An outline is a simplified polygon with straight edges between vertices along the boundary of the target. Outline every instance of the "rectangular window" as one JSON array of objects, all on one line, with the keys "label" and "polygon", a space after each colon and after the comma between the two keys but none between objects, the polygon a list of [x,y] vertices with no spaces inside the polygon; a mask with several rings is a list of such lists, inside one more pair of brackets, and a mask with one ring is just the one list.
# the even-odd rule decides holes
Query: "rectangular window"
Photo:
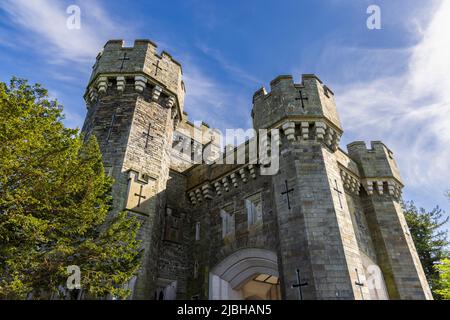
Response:
[{"label": "rectangular window", "polygon": [[245,198],[245,203],[247,211],[248,222],[248,226],[250,226],[262,221],[262,206],[261,193],[257,193],[257,194],[251,196],[246,199]]},{"label": "rectangular window", "polygon": [[196,223],[195,236],[195,240],[197,241],[201,240],[200,239],[201,223],[199,222]]},{"label": "rectangular window", "polygon": [[198,261],[195,261],[194,266],[194,279],[197,279],[199,274],[199,265]]},{"label": "rectangular window", "polygon": [[222,237],[225,238],[225,237],[234,233],[235,229],[235,219],[233,207],[231,205],[221,209],[222,227]]}]

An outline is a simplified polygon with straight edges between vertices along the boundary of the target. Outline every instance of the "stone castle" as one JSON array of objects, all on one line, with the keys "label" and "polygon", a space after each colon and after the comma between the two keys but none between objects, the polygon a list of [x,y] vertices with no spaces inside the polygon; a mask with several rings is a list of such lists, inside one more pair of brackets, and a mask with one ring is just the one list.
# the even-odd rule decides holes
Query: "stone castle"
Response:
[{"label": "stone castle", "polygon": [[[166,52],[158,53],[155,44],[148,40],[136,40],[133,47],[124,47],[123,40],[111,40],[97,57],[85,96],[88,110],[83,130],[87,137],[95,134],[101,150],[106,172],[116,180],[113,188],[114,206],[112,214],[125,210],[141,221],[140,237],[144,251],[141,270],[129,284],[133,299],[292,299],[340,299],[344,300],[399,299],[433,299],[399,202],[403,185],[392,152],[381,142],[373,142],[369,150],[363,141],[349,144],[347,153],[338,147],[343,131],[335,105],[333,92],[314,75],[303,75],[301,83],[294,83],[292,76],[279,76],[270,83],[270,93],[263,88],[254,93],[252,114],[254,129],[278,129],[279,135],[271,134],[257,143],[268,146],[269,153],[277,146],[279,166],[274,174],[263,174],[270,162],[250,158],[249,146],[258,136],[235,148],[229,148],[225,156],[235,158],[240,153],[249,159],[243,163],[224,164],[217,132],[205,124],[193,125],[183,110],[185,93],[181,65]],[[196,156],[206,154],[206,160],[194,161]]]}]

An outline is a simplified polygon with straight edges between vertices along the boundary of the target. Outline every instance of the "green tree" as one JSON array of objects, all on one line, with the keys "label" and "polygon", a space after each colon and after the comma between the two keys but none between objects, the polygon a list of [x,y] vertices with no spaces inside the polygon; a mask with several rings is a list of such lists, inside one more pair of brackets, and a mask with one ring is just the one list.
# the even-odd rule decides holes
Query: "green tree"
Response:
[{"label": "green tree", "polygon": [[445,248],[449,243],[447,240],[447,231],[442,228],[449,220],[449,216],[445,217],[445,213],[438,207],[429,212],[422,208],[417,208],[413,201],[403,204],[406,219],[426,276],[429,283],[435,299],[442,298],[439,292],[441,283],[439,280],[439,272],[436,268],[436,264],[449,256]]},{"label": "green tree", "polygon": [[446,258],[436,265],[436,270],[439,272],[438,289],[436,289],[436,293],[443,299],[448,300],[450,300],[450,259]]},{"label": "green tree", "polygon": [[[443,260],[436,264],[435,268],[439,274],[438,284],[438,288],[436,291],[439,296],[443,299],[448,300],[450,300],[450,257],[449,259],[447,254],[447,258],[443,259]],[[446,195],[446,196],[450,198],[450,191],[448,191]]]},{"label": "green tree", "polygon": [[139,242],[135,239],[140,224],[123,212],[107,220],[112,201],[110,194],[112,181],[105,175],[100,152],[95,137],[85,143],[77,130],[65,128],[62,122],[62,107],[55,101],[49,99],[47,91],[39,85],[30,86],[25,80],[13,78],[9,84],[0,83],[0,299],[25,299],[31,292],[34,299],[47,299],[52,295],[62,295],[68,276],[67,267],[71,265],[79,266],[81,271],[81,288],[92,297],[103,297],[109,294],[123,299],[129,294],[124,285],[136,274],[140,262]]}]

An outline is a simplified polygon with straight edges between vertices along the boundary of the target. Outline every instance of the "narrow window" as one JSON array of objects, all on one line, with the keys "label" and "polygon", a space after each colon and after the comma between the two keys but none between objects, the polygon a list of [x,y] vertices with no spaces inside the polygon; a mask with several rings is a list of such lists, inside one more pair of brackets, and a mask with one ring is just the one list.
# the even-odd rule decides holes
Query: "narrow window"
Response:
[{"label": "narrow window", "polygon": [[196,223],[195,236],[195,240],[197,241],[201,240],[200,239],[201,223],[199,222]]},{"label": "narrow window", "polygon": [[224,238],[229,235],[233,233],[234,233],[235,225],[235,219],[233,211],[231,206],[227,206],[229,207],[224,208],[221,210],[222,226],[222,237]]},{"label": "narrow window", "polygon": [[198,278],[199,270],[199,265],[198,261],[195,261],[194,266],[194,279],[197,279]]},{"label": "narrow window", "polygon": [[246,199],[245,198],[245,203],[247,211],[248,225],[249,226],[253,225],[262,221],[262,208],[261,193],[257,193],[257,194],[251,196]]}]

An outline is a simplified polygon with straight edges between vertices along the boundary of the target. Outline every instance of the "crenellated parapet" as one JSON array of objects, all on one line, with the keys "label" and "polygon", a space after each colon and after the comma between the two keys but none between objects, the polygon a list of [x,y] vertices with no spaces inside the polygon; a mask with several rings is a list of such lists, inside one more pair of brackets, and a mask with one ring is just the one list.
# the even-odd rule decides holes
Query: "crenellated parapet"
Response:
[{"label": "crenellated parapet", "polygon": [[306,74],[302,76],[302,82],[298,84],[294,83],[292,76],[288,75],[283,75],[276,78],[270,83],[271,91],[269,92],[263,87],[254,94],[252,116],[255,129],[272,128],[278,128],[282,129],[290,141],[301,141],[314,140],[322,142],[335,152],[338,148],[343,131],[337,112],[333,92],[318,78],[314,75]]},{"label": "crenellated parapet", "polygon": [[371,143],[371,147],[369,150],[364,141],[358,141],[352,143],[347,146],[349,152],[349,156],[357,163],[361,178],[361,183],[368,195],[390,196],[396,199],[400,199],[403,186],[399,171],[391,150],[386,147],[381,141],[375,141]]},{"label": "crenellated parapet", "polygon": [[182,78],[182,70],[181,65],[166,52],[158,54],[156,50],[157,46],[149,40],[136,40],[133,47],[124,47],[124,40],[112,40],[107,42],[102,51],[97,57],[89,83],[84,97],[89,108],[92,105],[96,103],[98,99],[107,94],[108,90],[114,90],[118,93],[125,94],[134,92],[140,94],[147,92],[151,100],[158,103],[162,106],[172,110],[172,118],[176,119],[177,124],[182,119],[183,113],[185,90],[184,84]]}]

